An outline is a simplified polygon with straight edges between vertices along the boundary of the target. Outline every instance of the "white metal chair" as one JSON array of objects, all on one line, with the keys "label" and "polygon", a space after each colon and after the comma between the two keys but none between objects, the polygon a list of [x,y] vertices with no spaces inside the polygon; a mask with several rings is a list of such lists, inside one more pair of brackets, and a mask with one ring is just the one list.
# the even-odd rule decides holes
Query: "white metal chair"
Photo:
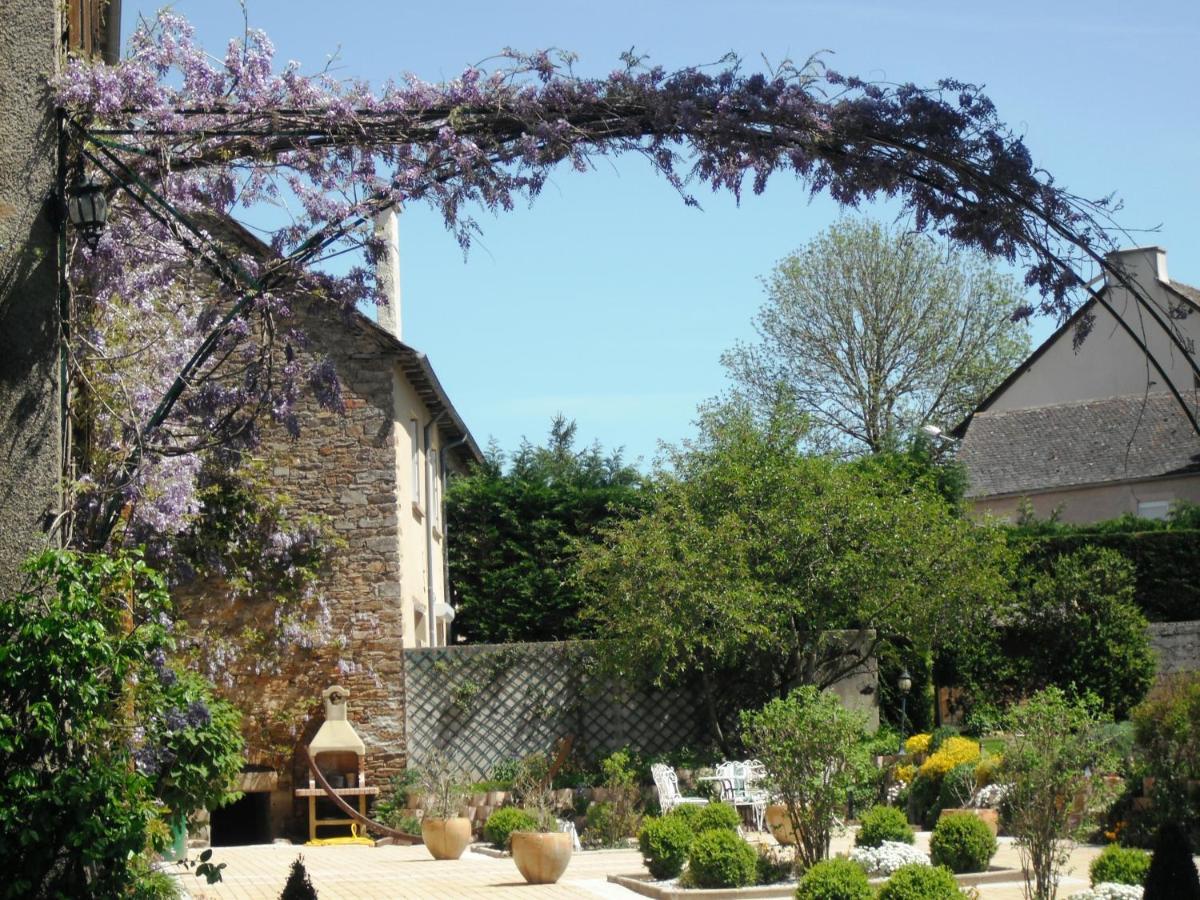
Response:
[{"label": "white metal chair", "polygon": [[716,767],[716,775],[721,788],[721,799],[739,809],[747,808],[751,809],[756,830],[762,832],[765,828],[765,811],[769,801],[769,793],[765,790],[754,787],[754,783],[766,778],[766,767],[757,760],[723,762]]},{"label": "white metal chair", "polygon": [[707,805],[708,800],[700,797],[686,797],[681,795],[678,784],[678,777],[673,768],[664,764],[658,763],[652,765],[651,771],[658,794],[661,812],[665,815],[675,808],[682,805]]}]

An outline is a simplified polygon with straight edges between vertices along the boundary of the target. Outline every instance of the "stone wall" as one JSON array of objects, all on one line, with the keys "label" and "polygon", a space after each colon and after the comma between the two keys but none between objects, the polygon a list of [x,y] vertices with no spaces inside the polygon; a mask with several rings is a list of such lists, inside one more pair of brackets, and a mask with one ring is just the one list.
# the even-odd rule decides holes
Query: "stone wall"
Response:
[{"label": "stone wall", "polygon": [[1163,675],[1196,670],[1200,669],[1200,621],[1151,623],[1149,627],[1150,642],[1158,661],[1158,674]]},{"label": "stone wall", "polygon": [[57,204],[57,128],[46,79],[58,69],[60,54],[60,3],[55,0],[25,0],[4,5],[0,17],[0,250],[0,592],[8,593],[19,584],[18,566],[30,553],[46,546],[45,526],[60,503],[61,441],[59,386],[59,285]]},{"label": "stone wall", "polygon": [[[299,606],[317,636],[313,647],[303,638],[270,661],[251,655],[235,665],[222,684],[223,692],[244,711],[249,764],[276,770],[279,776],[272,798],[272,836],[300,829],[307,811],[291,797],[294,786],[307,784],[307,765],[296,750],[311,739],[322,720],[321,691],[335,682],[349,689],[350,718],[367,747],[367,783],[381,786],[405,765],[403,627],[400,611],[399,499],[397,488],[392,359],[352,324],[304,315],[311,346],[297,354],[301,361],[329,356],[337,368],[346,408],[345,414],[320,408],[309,396],[299,401],[300,435],[293,440],[281,427],[267,427],[257,455],[269,461],[273,482],[288,495],[287,507],[296,514],[321,514],[345,542],[333,555],[330,568],[319,584],[316,598]],[[213,638],[235,636],[246,628],[268,626],[277,612],[274,602],[231,602],[218,585],[182,594],[181,610],[194,633]]]}]

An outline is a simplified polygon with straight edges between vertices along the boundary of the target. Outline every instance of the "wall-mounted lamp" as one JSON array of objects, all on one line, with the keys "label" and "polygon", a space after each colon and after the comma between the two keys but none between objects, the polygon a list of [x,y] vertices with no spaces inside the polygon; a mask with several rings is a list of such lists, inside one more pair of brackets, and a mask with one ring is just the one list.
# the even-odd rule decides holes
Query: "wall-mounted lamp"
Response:
[{"label": "wall-mounted lamp", "polygon": [[93,248],[106,225],[108,210],[107,200],[101,187],[92,177],[80,177],[68,191],[67,198],[68,216],[73,226],[78,229],[86,242]]}]

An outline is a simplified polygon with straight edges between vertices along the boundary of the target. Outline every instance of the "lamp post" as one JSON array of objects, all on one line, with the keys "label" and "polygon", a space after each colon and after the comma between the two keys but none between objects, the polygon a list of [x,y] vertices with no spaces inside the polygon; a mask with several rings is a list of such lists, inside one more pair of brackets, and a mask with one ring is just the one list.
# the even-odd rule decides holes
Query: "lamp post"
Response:
[{"label": "lamp post", "polygon": [[93,178],[81,176],[70,188],[67,195],[68,217],[73,226],[77,228],[89,246],[94,247],[106,224],[108,210],[107,201],[102,188]]},{"label": "lamp post", "polygon": [[907,669],[904,669],[898,678],[897,685],[901,695],[901,719],[900,728],[901,732],[900,751],[903,754],[906,732],[906,703],[908,694],[912,686],[912,679]]}]

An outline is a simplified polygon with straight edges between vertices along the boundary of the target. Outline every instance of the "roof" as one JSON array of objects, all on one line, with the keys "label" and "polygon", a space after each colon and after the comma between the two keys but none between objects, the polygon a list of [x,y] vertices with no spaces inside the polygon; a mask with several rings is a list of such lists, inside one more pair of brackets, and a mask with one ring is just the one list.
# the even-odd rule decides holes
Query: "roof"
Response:
[{"label": "roof", "polygon": [[364,314],[355,312],[357,323],[371,337],[379,343],[384,351],[394,356],[401,369],[437,424],[443,438],[443,447],[456,451],[462,462],[484,463],[484,455],[443,388],[425,354],[409,346]]},{"label": "roof", "polygon": [[[1080,319],[1098,302],[1093,298],[1081,304],[1055,331],[1033,350],[1027,358],[1012,370],[1007,377],[978,404],[975,409],[949,431],[952,436],[962,439],[975,416],[984,412],[1052,346],[1070,329],[1074,328]],[[1200,313],[1200,289],[1177,281],[1159,282],[1160,286],[1192,306]],[[1104,293],[1110,289],[1105,285],[1099,293]]]},{"label": "roof", "polygon": [[956,456],[969,472],[968,497],[1018,495],[1076,486],[1196,473],[1200,473],[1200,439],[1170,393],[1117,397],[1085,402],[998,412],[976,411]]}]

